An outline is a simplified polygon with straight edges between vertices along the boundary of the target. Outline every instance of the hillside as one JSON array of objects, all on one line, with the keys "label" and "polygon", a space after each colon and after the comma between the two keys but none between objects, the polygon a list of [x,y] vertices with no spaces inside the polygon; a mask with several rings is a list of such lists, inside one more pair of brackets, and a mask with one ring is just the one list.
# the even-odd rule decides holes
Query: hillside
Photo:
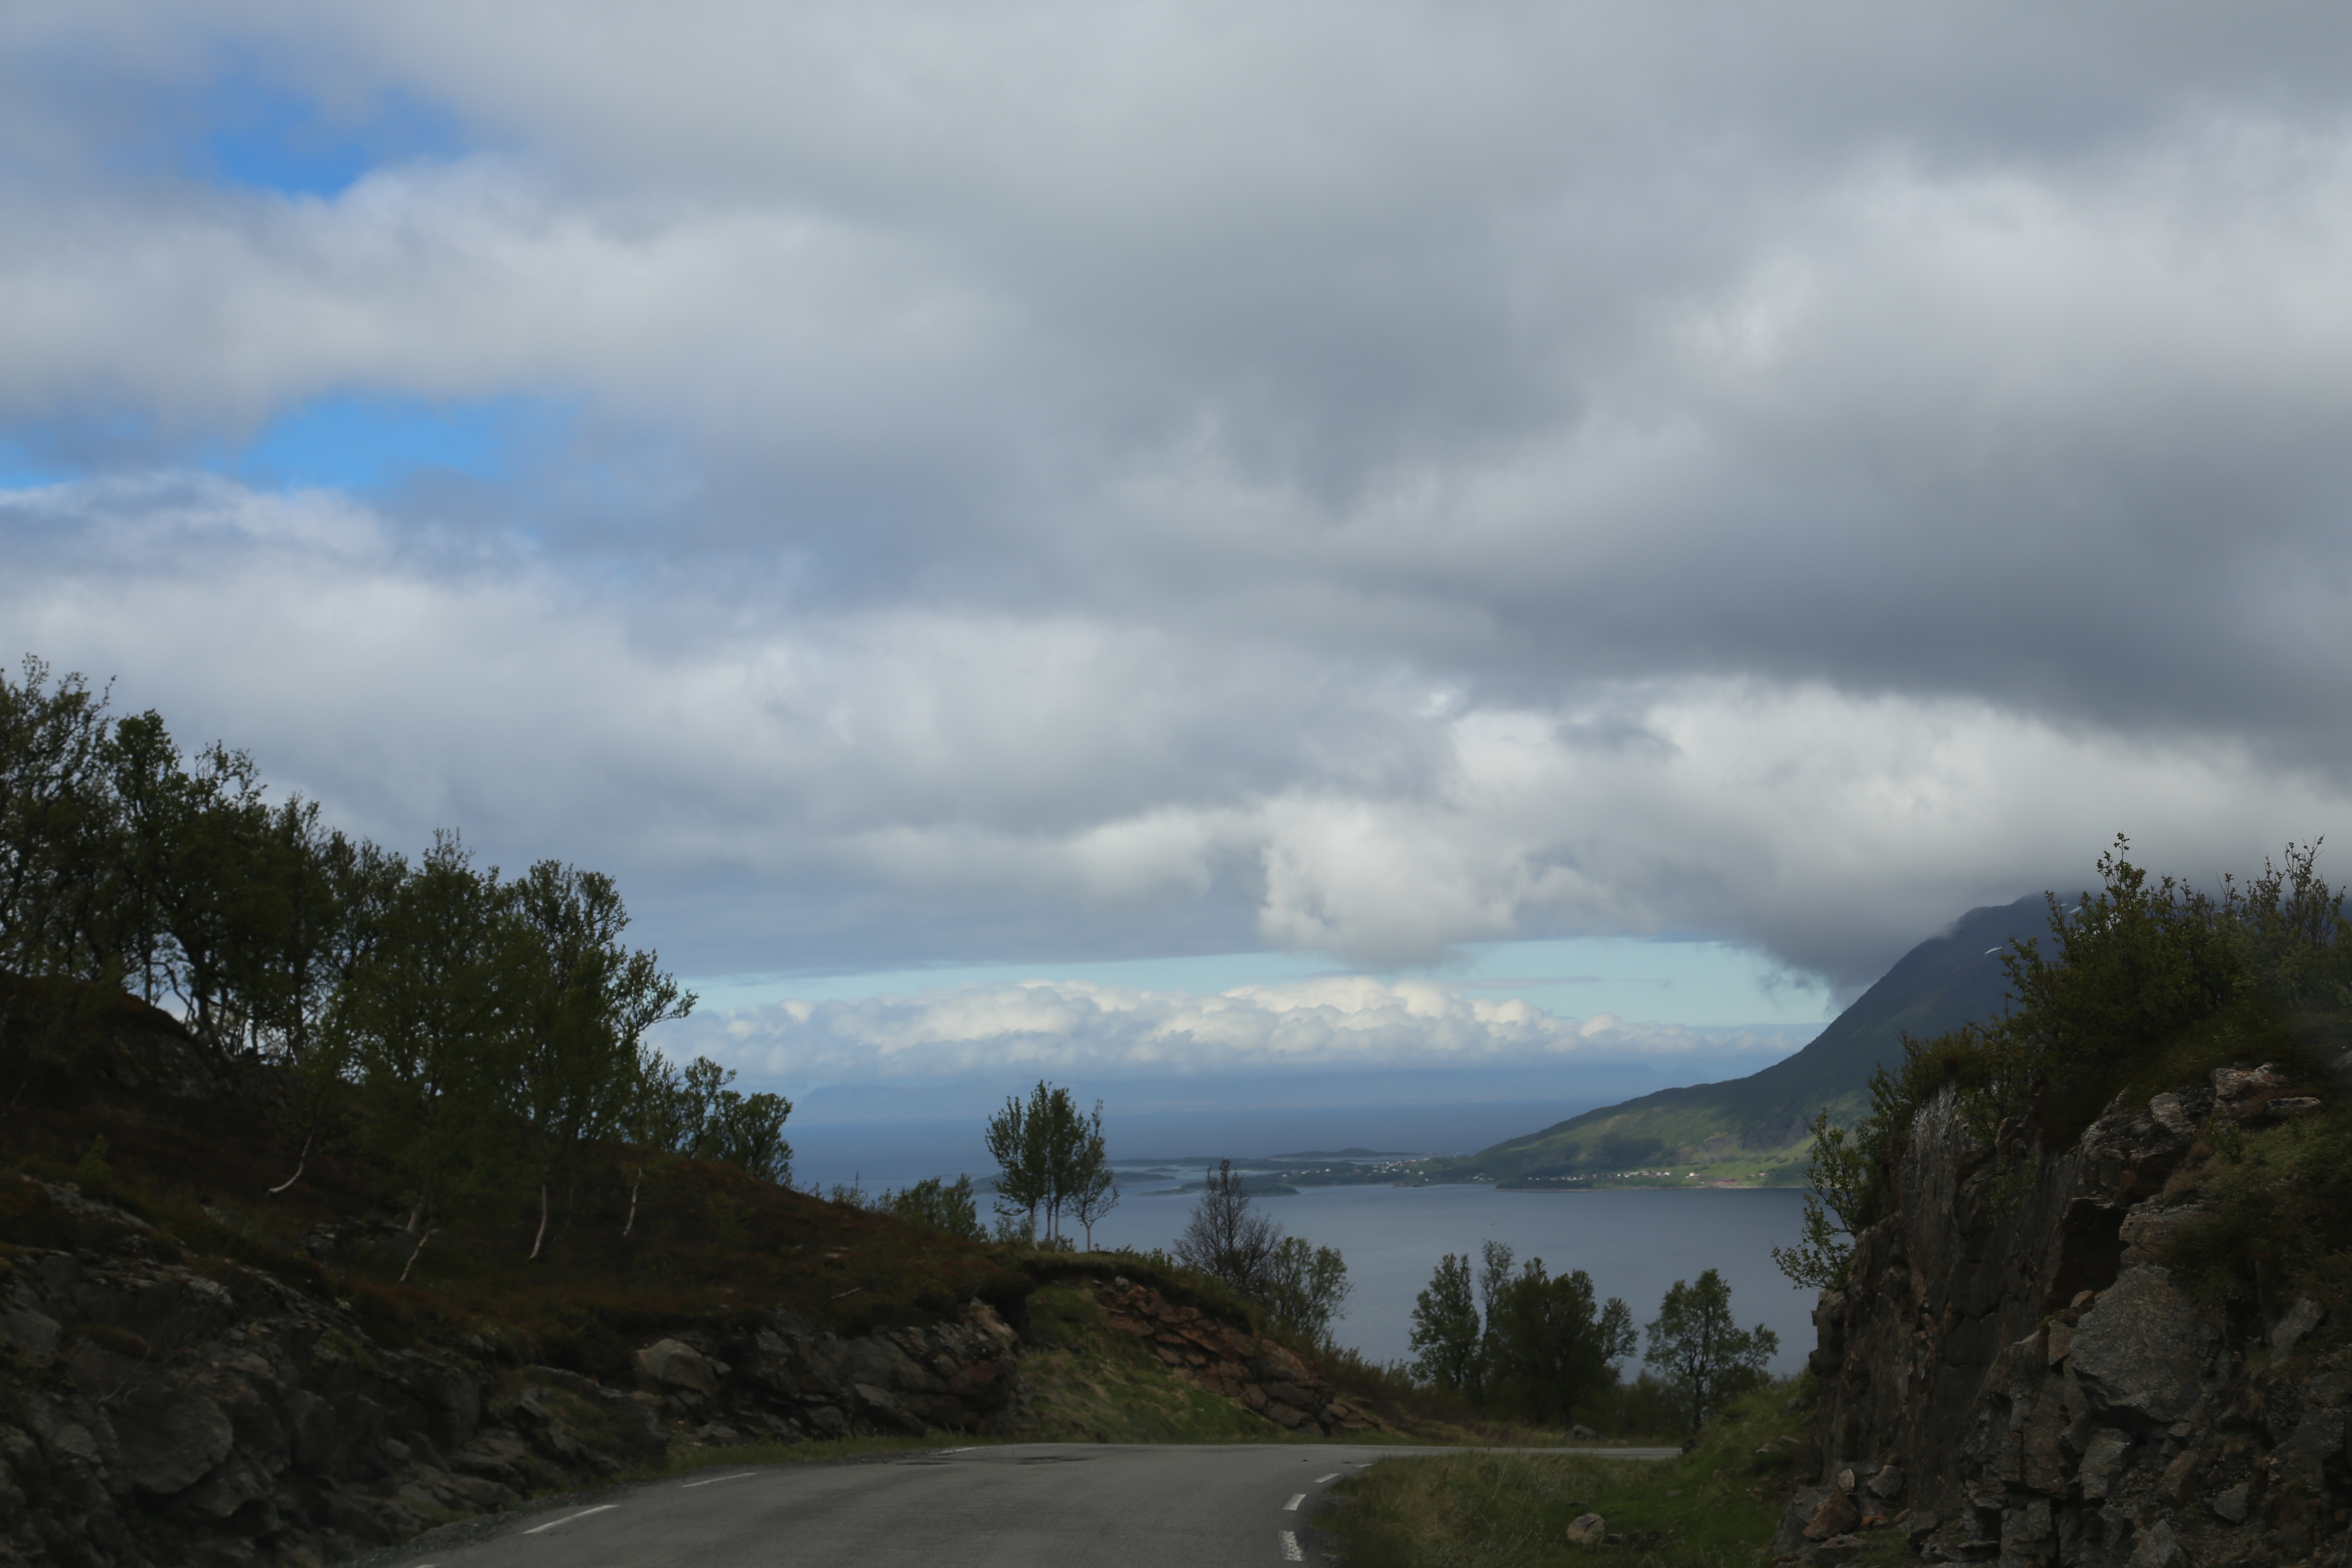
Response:
[{"label": "hillside", "polygon": [[1927,1037],[2006,1011],[2008,989],[1998,953],[2011,940],[2039,935],[2047,928],[2047,904],[2038,893],[2009,904],[1971,910],[1944,933],[1917,944],[1801,1051],[1745,1079],[1670,1089],[1592,1111],[1459,1160],[1431,1163],[1430,1178],[1442,1181],[1484,1178],[1541,1186],[1667,1165],[1790,1185],[1801,1180],[1807,1121],[1826,1104],[1847,1115],[1860,1108],[1869,1075],[1879,1064],[1899,1059],[1903,1035]]},{"label": "hillside", "polygon": [[1276,1338],[1258,1311],[1216,1282],[1147,1256],[1036,1251],[967,1242],[858,1205],[793,1191],[721,1163],[607,1146],[589,1150],[534,1261],[537,1207],[523,1194],[435,1227],[423,1247],[384,1201],[384,1171],[348,1136],[357,1108],[331,1119],[346,1134],[303,1148],[281,1068],[207,1047],[165,1013],[95,987],[64,987],[68,1005],[28,1011],[26,996],[58,989],[14,984],[0,1026],[0,1561],[151,1568],[168,1563],[334,1562],[465,1517],[523,1507],[619,1476],[954,1440],[1282,1441],[1382,1430],[1449,1436],[1468,1408],[1340,1354]]}]

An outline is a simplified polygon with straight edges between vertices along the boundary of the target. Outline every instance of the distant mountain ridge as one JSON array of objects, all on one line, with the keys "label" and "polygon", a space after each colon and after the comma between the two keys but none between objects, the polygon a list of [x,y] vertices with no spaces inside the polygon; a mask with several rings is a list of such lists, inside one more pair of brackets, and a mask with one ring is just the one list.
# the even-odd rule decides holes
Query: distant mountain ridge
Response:
[{"label": "distant mountain ridge", "polygon": [[1917,944],[1803,1049],[1744,1079],[1669,1089],[1591,1111],[1458,1160],[1432,1163],[1433,1179],[1549,1180],[1641,1169],[1664,1163],[1693,1170],[1713,1164],[1750,1179],[1794,1181],[1802,1175],[1794,1156],[1806,1137],[1806,1122],[1826,1105],[1849,1114],[1861,1109],[1871,1071],[1897,1056],[1904,1034],[1928,1038],[1973,1021],[1990,1021],[2008,1010],[2007,979],[1999,957],[2011,941],[2047,931],[2047,904],[2038,893],[2008,904],[1970,910],[1946,932]]}]

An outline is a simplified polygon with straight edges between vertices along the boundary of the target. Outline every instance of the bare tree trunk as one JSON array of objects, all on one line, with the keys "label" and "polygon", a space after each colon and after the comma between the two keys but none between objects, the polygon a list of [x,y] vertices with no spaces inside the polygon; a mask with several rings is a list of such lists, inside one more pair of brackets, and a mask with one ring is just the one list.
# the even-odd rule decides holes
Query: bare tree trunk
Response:
[{"label": "bare tree trunk", "polygon": [[297,1170],[283,1183],[268,1190],[269,1195],[277,1195],[291,1188],[299,1180],[307,1165],[307,1155],[311,1145],[312,1135],[306,1135],[305,1142],[298,1157]]},{"label": "bare tree trunk", "polygon": [[645,1173],[645,1165],[641,1163],[636,1166],[630,1184],[629,1205],[622,1237],[625,1238],[631,1234],[637,1207],[638,1194]]},{"label": "bare tree trunk", "polygon": [[550,1212],[548,1184],[542,1182],[540,1185],[541,1209],[541,1217],[537,1234],[528,1259],[535,1262],[540,1258],[547,1233]]},{"label": "bare tree trunk", "polygon": [[415,1262],[434,1232],[427,1229],[420,1236],[411,1255],[398,1279],[397,1283],[404,1284],[414,1268]]},{"label": "bare tree trunk", "polygon": [[425,1199],[421,1194],[415,1202],[405,1227],[410,1234],[421,1236],[430,1233],[424,1230],[424,1219],[425,1209]]}]

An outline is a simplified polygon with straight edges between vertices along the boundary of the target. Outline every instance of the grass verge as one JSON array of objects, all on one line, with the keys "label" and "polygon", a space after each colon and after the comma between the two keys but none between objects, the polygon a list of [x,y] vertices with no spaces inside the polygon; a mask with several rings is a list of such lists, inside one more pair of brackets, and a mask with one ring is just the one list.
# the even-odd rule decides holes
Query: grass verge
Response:
[{"label": "grass verge", "polygon": [[[1708,1426],[1696,1448],[1673,1460],[1648,1462],[1580,1456],[1481,1452],[1384,1460],[1332,1489],[1344,1500],[1317,1521],[1340,1539],[1349,1568],[1526,1568],[1570,1563],[1601,1568],[1759,1568],[1790,1489],[1797,1448],[1779,1439],[1803,1441],[1805,1400],[1801,1380],[1788,1380],[1752,1391]],[[1565,1539],[1570,1523],[1586,1512],[1602,1515],[1612,1542],[1586,1549]]]}]

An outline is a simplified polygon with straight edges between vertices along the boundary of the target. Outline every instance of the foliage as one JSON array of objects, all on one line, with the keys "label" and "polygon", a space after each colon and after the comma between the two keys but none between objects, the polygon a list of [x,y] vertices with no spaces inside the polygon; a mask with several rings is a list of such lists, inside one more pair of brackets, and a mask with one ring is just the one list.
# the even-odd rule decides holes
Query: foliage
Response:
[{"label": "foliage", "polygon": [[1276,1242],[1270,1255],[1257,1297],[1279,1328],[1294,1338],[1322,1350],[1333,1344],[1333,1323],[1344,1314],[1343,1302],[1351,1289],[1342,1255],[1333,1247],[1312,1245],[1301,1237],[1286,1236]]},{"label": "foliage", "polygon": [[1833,1123],[1826,1108],[1808,1125],[1812,1140],[1801,1237],[1794,1247],[1773,1246],[1770,1253],[1776,1264],[1795,1285],[1818,1290],[1835,1288],[1845,1279],[1853,1241],[1877,1176],[1866,1144],[1847,1128]]},{"label": "foliage", "polygon": [[1312,1348],[1327,1350],[1332,1345],[1332,1323],[1344,1315],[1343,1303],[1351,1288],[1340,1252],[1285,1235],[1279,1224],[1255,1207],[1245,1181],[1228,1159],[1210,1176],[1189,1220],[1172,1246],[1173,1262],[1217,1280],[1265,1312],[1281,1331]]},{"label": "foliage", "polygon": [[2210,1157],[2176,1180],[2194,1183],[2201,1192],[2204,1215],[2176,1238],[2165,1259],[2201,1299],[2211,1304],[2251,1307],[2258,1319],[2269,1319],[2297,1293],[2311,1293],[2337,1319],[2352,1295],[2352,1114],[2331,1107],[2326,1113],[2250,1132],[2235,1126],[2216,1127],[2210,1137]]},{"label": "foliage", "polygon": [[1482,1410],[1506,1410],[1535,1421],[1568,1427],[1620,1384],[1617,1364],[1637,1349],[1630,1310],[1619,1298],[1598,1302],[1590,1276],[1581,1269],[1553,1277],[1539,1258],[1519,1264],[1510,1246],[1488,1237],[1483,1244],[1476,1271],[1466,1255],[1445,1254],[1416,1301],[1412,1315],[1413,1370],[1440,1387],[1466,1395]]},{"label": "foliage", "polygon": [[1222,1280],[1245,1298],[1257,1299],[1265,1288],[1274,1252],[1283,1234],[1277,1223],[1255,1207],[1244,1177],[1234,1173],[1230,1158],[1207,1180],[1191,1217],[1172,1245],[1173,1255],[1184,1265]]},{"label": "foliage", "polygon": [[635,1184],[666,1155],[724,1160],[781,1185],[791,1178],[785,1100],[727,1089],[731,1073],[706,1061],[673,1068],[646,1039],[657,1025],[687,1016],[694,1003],[651,953],[624,944],[628,917],[615,884],[601,873],[544,860],[511,882],[476,862],[457,834],[444,831],[416,861],[325,825],[315,802],[270,795],[249,754],[219,742],[186,750],[153,710],[118,718],[85,681],[28,658],[16,681],[0,673],[0,1054],[21,1043],[26,1025],[53,1035],[100,1013],[118,984],[151,1004],[166,1000],[221,1058],[257,1057],[283,1070],[276,1114],[296,1143],[281,1189],[301,1180],[327,1144],[344,1140],[368,1157],[378,1196],[402,1205],[418,1237],[451,1216],[536,1209],[529,1256],[544,1252],[558,1192],[569,1215],[587,1151],[617,1141],[640,1145]]},{"label": "foliage", "polygon": [[2208,892],[2133,864],[2122,836],[2096,861],[2101,884],[2067,907],[2049,894],[2047,937],[2014,942],[2002,958],[2013,1004],[2005,1016],[1924,1040],[1905,1037],[1902,1060],[1873,1074],[1868,1111],[1844,1131],[1816,1120],[1805,1237],[1796,1248],[1776,1249],[1776,1260],[1798,1283],[1823,1287],[1841,1283],[1852,1235],[1876,1218],[1917,1114],[1937,1095],[1949,1093],[1956,1115],[1998,1158],[1997,1202],[2014,1203],[2040,1170],[2033,1154],[2063,1152],[2121,1090],[2150,1095],[2240,1058],[2314,1065],[2309,1039],[2319,1019],[2352,1005],[2352,943],[2342,942],[2342,896],[2316,873],[2319,844],[2290,845],[2257,876]]},{"label": "foliage", "polygon": [[1635,1352],[1636,1341],[1629,1309],[1620,1298],[1597,1306],[1591,1277],[1581,1268],[1558,1277],[1548,1276],[1541,1258],[1530,1258],[1498,1294],[1495,1319],[1490,1324],[1496,1374],[1510,1381],[1531,1417],[1566,1426],[1574,1425],[1579,1407],[1618,1381],[1616,1363]]},{"label": "foliage", "polygon": [[939,1177],[928,1178],[899,1191],[883,1191],[870,1205],[906,1223],[956,1238],[976,1242],[988,1240],[988,1234],[978,1216],[975,1189],[969,1175],[961,1175],[950,1185]]},{"label": "foliage", "polygon": [[1014,1096],[986,1125],[984,1136],[990,1156],[999,1163],[996,1205],[1004,1238],[1057,1247],[1066,1244],[1061,1223],[1066,1213],[1082,1225],[1091,1249],[1091,1228],[1116,1205],[1119,1194],[1108,1163],[1099,1100],[1089,1115],[1080,1114],[1068,1089],[1040,1081],[1025,1103]]},{"label": "foliage", "polygon": [[[1794,1384],[1780,1383],[1758,1388],[1737,1400],[1686,1454],[1662,1462],[1523,1452],[1448,1452],[1382,1459],[1332,1489],[1345,1503],[1318,1514],[1317,1523],[1336,1534],[1352,1568],[1417,1568],[1425,1564],[1478,1563],[1485,1568],[1549,1568],[1570,1558],[1609,1568],[1752,1568],[1786,1500],[1782,1484],[1758,1485],[1755,1454],[1778,1440],[1801,1438],[1804,1418],[1792,1408]],[[1598,1512],[1619,1542],[1581,1551],[1563,1547],[1567,1525],[1587,1512]]]},{"label": "foliage", "polygon": [[1472,1394],[1479,1387],[1482,1329],[1468,1257],[1448,1253],[1440,1261],[1428,1286],[1417,1295],[1412,1315],[1410,1342],[1414,1354],[1412,1365],[1416,1375],[1449,1391]]},{"label": "foliage", "polygon": [[1677,1395],[1689,1430],[1694,1432],[1731,1396],[1762,1381],[1765,1367],[1780,1347],[1777,1333],[1761,1324],[1746,1331],[1738,1328],[1730,1313],[1730,1289],[1717,1269],[1704,1270],[1694,1284],[1677,1280],[1662,1301],[1660,1317],[1647,1325],[1645,1360]]}]

